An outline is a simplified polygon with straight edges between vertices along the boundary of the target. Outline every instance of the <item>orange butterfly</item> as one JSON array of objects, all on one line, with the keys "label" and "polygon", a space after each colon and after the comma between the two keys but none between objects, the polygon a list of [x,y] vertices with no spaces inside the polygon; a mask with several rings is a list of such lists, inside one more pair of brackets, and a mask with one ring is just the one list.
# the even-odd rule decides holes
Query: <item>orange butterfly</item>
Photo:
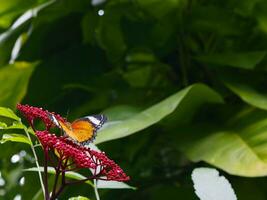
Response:
[{"label": "orange butterfly", "polygon": [[97,132],[107,120],[106,116],[99,114],[101,115],[96,115],[88,116],[78,119],[71,123],[67,122],[63,122],[59,120],[53,115],[49,113],[48,114],[52,122],[58,127],[63,130],[65,134],[69,136],[73,140],[85,145],[93,141],[95,138]]}]

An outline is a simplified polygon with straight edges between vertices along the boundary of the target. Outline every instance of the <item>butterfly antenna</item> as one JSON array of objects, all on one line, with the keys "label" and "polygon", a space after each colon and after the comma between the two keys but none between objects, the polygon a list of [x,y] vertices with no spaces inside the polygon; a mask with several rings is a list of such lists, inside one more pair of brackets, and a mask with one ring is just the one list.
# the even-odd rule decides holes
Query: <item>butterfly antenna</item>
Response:
[{"label": "butterfly antenna", "polygon": [[70,112],[70,109],[68,109],[66,114],[66,118],[67,120]]}]

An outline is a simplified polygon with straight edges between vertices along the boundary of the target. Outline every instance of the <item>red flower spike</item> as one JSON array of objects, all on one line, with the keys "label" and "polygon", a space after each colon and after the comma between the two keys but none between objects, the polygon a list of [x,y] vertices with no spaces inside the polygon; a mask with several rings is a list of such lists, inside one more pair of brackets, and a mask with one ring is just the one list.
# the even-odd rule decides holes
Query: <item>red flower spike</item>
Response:
[{"label": "red flower spike", "polygon": [[44,148],[47,148],[52,151],[56,150],[59,154],[63,156],[65,160],[71,159],[74,163],[76,168],[88,168],[93,169],[96,179],[108,180],[119,181],[128,181],[129,178],[123,171],[114,161],[109,159],[103,152],[97,152],[86,147],[80,146],[71,141],[67,138],[62,136],[58,138],[55,134],[51,134],[47,131],[37,131],[36,134]]},{"label": "red flower spike", "polygon": [[32,127],[33,127],[33,121],[36,119],[41,119],[44,123],[48,131],[53,125],[53,123],[50,119],[48,115],[48,113],[53,114],[57,119],[61,121],[65,121],[66,120],[59,115],[52,112],[48,112],[47,110],[43,110],[42,108],[34,107],[33,106],[17,104],[17,109],[20,110],[29,122]]}]

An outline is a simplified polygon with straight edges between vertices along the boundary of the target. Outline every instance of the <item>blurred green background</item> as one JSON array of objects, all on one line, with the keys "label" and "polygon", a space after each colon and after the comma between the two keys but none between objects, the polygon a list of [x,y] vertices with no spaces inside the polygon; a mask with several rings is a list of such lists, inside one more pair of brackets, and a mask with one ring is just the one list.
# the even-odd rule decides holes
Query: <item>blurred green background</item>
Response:
[{"label": "blurred green background", "polygon": [[[89,114],[104,113],[108,116],[110,123],[98,136],[95,144],[121,166],[131,178],[129,185],[137,187],[137,190],[125,189],[100,189],[101,200],[119,199],[126,200],[196,199],[191,178],[192,169],[199,166],[215,166],[229,179],[240,200],[267,200],[267,194],[267,86],[267,2],[263,0],[227,0],[223,1],[191,0],[59,0],[52,1],[40,0],[0,0],[0,106],[14,109],[18,102],[41,107],[59,113],[70,121]],[[39,182],[37,174],[21,170],[35,166],[30,148],[25,144],[6,142],[0,146],[0,199],[14,199],[19,193],[23,199],[42,199]],[[66,189],[60,199],[81,195],[95,199],[93,189],[85,184]],[[0,131],[4,133],[20,132],[12,129]],[[41,158],[42,152],[39,147],[38,154]]]}]

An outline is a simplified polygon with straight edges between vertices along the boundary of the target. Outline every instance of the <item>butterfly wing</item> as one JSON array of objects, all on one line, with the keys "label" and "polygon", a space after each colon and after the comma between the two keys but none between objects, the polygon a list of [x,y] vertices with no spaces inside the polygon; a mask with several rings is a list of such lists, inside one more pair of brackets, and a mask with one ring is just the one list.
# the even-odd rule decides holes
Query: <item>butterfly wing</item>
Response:
[{"label": "butterfly wing", "polygon": [[72,130],[72,137],[78,141],[79,143],[86,144],[92,141],[95,137],[98,129],[102,127],[102,126],[107,120],[107,118],[103,115],[92,115],[94,116],[89,116],[76,120],[71,124]]},{"label": "butterfly wing", "polygon": [[48,113],[48,115],[53,123],[64,131],[64,133],[74,140],[80,143],[85,144],[86,144],[92,141],[95,137],[98,129],[102,127],[102,126],[107,120],[106,116],[102,115],[97,115],[87,116],[83,118],[76,120],[71,124],[68,122],[63,122],[57,119],[55,116]]},{"label": "butterfly wing", "polygon": [[63,122],[59,120],[53,115],[49,113],[47,113],[51,121],[58,127],[63,130],[65,134],[66,134],[74,139],[76,139],[74,134],[73,133],[71,125],[69,122]]}]

